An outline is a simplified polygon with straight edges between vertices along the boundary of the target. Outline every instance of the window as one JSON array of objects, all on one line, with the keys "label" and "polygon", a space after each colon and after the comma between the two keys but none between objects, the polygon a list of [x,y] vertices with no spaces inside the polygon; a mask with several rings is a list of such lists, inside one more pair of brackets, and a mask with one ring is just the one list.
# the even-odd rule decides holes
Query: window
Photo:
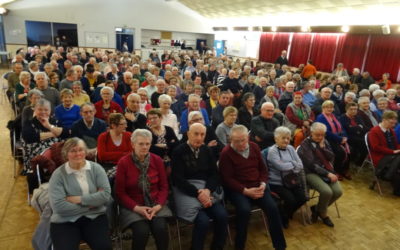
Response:
[{"label": "window", "polygon": [[[47,44],[69,46],[78,46],[77,31],[77,24],[60,23],[56,23],[35,21],[25,21],[27,37],[28,46],[41,45]],[[61,44],[56,42],[56,37],[60,38]]]}]

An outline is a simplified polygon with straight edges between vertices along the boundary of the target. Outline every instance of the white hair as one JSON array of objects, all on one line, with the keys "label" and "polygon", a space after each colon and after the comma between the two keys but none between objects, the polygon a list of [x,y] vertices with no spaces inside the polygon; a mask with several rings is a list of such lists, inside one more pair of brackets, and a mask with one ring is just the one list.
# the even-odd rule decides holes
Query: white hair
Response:
[{"label": "white hair", "polygon": [[37,72],[34,76],[34,80],[36,81],[39,76],[43,76],[45,80],[48,80],[48,77],[46,73],[44,72]]},{"label": "white hair", "polygon": [[368,89],[372,94],[375,90],[381,89],[379,88],[381,87],[377,84],[371,84]]},{"label": "white hair", "polygon": [[274,137],[277,138],[284,136],[291,136],[291,132],[289,128],[282,126],[278,127],[277,127],[274,132]]},{"label": "white hair", "polygon": [[137,129],[132,133],[131,138],[131,142],[134,143],[136,142],[138,137],[145,137],[150,139],[151,142],[152,140],[152,135],[150,131],[146,129]]},{"label": "white hair", "polygon": [[135,93],[131,93],[127,98],[127,101],[129,101],[134,98],[138,98],[140,101],[141,97],[137,94]]},{"label": "white hair", "polygon": [[231,129],[230,134],[231,137],[233,133],[248,134],[248,130],[247,127],[246,127],[243,125],[236,125],[238,124],[234,125]]},{"label": "white hair", "polygon": [[172,101],[172,100],[170,96],[165,94],[163,94],[159,96],[158,101],[160,103],[169,102],[171,105]]},{"label": "white hair", "polygon": [[311,125],[310,129],[311,133],[318,131],[323,131],[325,133],[327,130],[327,128],[325,124],[319,122],[315,122]]},{"label": "white hair", "polygon": [[124,78],[125,76],[129,76],[132,77],[133,76],[132,72],[128,71],[127,71],[123,73]]},{"label": "white hair", "polygon": [[188,115],[188,122],[189,122],[196,116],[201,116],[204,120],[202,113],[199,111],[191,111]]},{"label": "white hair", "polygon": [[104,91],[108,90],[109,92],[110,90],[111,96],[114,96],[114,90],[110,87],[107,86],[103,87],[100,91],[101,96],[104,92]]},{"label": "white hair", "polygon": [[372,94],[374,98],[379,95],[385,95],[385,92],[383,90],[379,89],[376,90],[372,92],[374,93]]}]

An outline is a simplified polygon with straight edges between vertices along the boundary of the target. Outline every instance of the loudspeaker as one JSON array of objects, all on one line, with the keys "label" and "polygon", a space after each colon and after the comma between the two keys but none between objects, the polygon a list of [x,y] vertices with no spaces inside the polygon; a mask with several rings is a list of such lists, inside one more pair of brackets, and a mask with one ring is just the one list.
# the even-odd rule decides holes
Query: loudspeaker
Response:
[{"label": "loudspeaker", "polygon": [[390,26],[388,25],[383,25],[382,27],[382,31],[384,35],[386,35],[390,34]]}]

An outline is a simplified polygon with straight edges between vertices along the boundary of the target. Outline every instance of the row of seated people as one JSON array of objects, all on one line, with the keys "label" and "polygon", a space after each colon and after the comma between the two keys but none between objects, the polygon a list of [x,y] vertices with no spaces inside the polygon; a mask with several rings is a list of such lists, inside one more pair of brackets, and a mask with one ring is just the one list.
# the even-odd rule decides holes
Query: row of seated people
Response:
[{"label": "row of seated people", "polygon": [[[341,196],[342,191],[332,165],[334,157],[328,142],[324,138],[327,127],[320,123],[313,123],[311,136],[302,143],[298,154],[290,144],[291,132],[287,127],[279,127],[274,131],[276,144],[269,148],[264,159],[257,144],[249,141],[247,128],[242,125],[236,125],[232,128],[230,136],[231,143],[224,148],[219,159],[219,167],[212,151],[205,143],[206,127],[200,123],[193,123],[187,133],[188,140],[176,147],[172,155],[172,172],[170,176],[173,183],[168,183],[166,168],[161,158],[150,152],[153,138],[150,131],[142,129],[135,130],[130,138],[133,151],[121,157],[117,165],[115,184],[116,198],[121,206],[120,219],[122,229],[130,228],[133,234],[132,249],[145,249],[150,232],[154,236],[157,249],[168,249],[168,235],[166,218],[173,214],[166,204],[171,186],[177,216],[193,224],[191,249],[204,249],[205,239],[211,218],[214,222],[214,234],[210,249],[223,249],[227,238],[228,214],[222,201],[224,194],[236,209],[236,230],[235,245],[236,249],[245,249],[248,225],[252,206],[258,206],[264,211],[268,219],[271,238],[275,249],[286,249],[286,243],[282,227],[286,227],[294,212],[308,200],[307,184],[321,193],[318,204],[312,207],[312,215],[315,222],[319,216],[326,225],[333,226],[332,222],[327,215],[327,208]],[[110,198],[111,190],[104,168],[96,163],[85,160],[87,149],[84,141],[78,138],[71,138],[65,143],[62,152],[67,162],[55,170],[50,180],[49,191],[50,205],[53,211],[51,218],[50,233],[55,249],[72,249],[79,245],[80,240],[84,240],[94,249],[111,249],[106,211],[106,205]],[[288,185],[284,174],[295,173],[301,181],[294,186]],[[285,202],[284,208],[280,210],[271,195],[271,191],[279,195]]]}]

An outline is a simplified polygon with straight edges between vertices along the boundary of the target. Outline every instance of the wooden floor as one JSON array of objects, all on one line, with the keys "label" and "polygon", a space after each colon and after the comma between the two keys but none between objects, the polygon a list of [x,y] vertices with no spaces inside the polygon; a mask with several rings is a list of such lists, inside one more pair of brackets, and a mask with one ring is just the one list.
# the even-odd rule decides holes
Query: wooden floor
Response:
[{"label": "wooden floor", "polygon": [[[391,195],[391,190],[388,184],[383,185],[384,196],[379,196],[377,192],[368,188],[370,173],[366,171],[352,181],[343,181],[344,196],[338,201],[341,218],[338,218],[334,207],[330,207],[329,214],[336,226],[332,229],[325,226],[320,222],[312,225],[303,226],[301,222],[301,216],[298,212],[285,233],[289,249],[386,249],[391,250],[400,248],[400,198]],[[38,219],[36,211],[27,204],[26,181],[24,177],[20,176],[15,179],[13,177],[13,160],[11,156],[9,140],[9,132],[6,128],[6,122],[12,118],[12,114],[9,104],[5,102],[2,95],[0,105],[0,189],[0,250],[18,250],[31,249],[31,238]],[[250,227],[247,245],[247,250],[272,249],[270,238],[268,238],[259,214],[254,214]],[[187,243],[190,239],[190,229],[183,232],[185,244],[182,249],[188,249]],[[172,238],[174,249],[178,249],[176,236],[173,231]],[[234,249],[228,245],[227,249]],[[311,200],[310,204],[316,202]]]}]

